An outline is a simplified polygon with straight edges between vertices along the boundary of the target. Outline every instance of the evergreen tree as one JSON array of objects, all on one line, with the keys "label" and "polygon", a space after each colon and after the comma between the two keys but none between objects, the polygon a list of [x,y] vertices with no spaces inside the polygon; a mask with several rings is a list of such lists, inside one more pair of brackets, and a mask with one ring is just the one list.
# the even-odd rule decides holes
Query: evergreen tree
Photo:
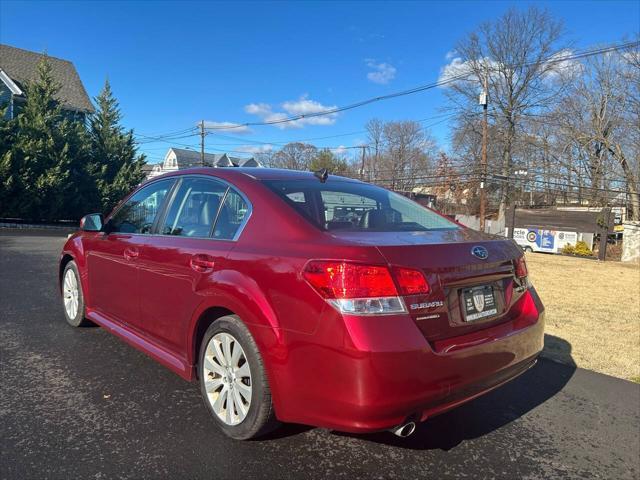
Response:
[{"label": "evergreen tree", "polygon": [[102,212],[107,213],[112,209],[119,200],[143,180],[144,176],[142,168],[145,162],[144,155],[138,155],[132,130],[126,131],[120,124],[122,117],[117,100],[113,95],[109,82],[106,81],[102,91],[95,99],[97,106],[97,112],[90,118],[91,160],[90,171],[96,182],[98,197],[97,201]]},{"label": "evergreen tree", "polygon": [[44,57],[38,66],[37,79],[25,85],[26,102],[15,120],[15,138],[8,152],[3,155],[0,166],[3,170],[3,183],[10,198],[3,210],[5,215],[35,220],[71,219],[77,217],[83,202],[79,181],[86,180],[86,173],[83,166],[86,162],[86,143],[82,126],[79,122],[65,118],[56,97],[61,86],[53,78],[50,62]]},{"label": "evergreen tree", "polygon": [[347,162],[337,156],[329,149],[321,149],[312,159],[309,166],[309,170],[316,171],[325,168],[331,173],[337,175],[344,175],[348,176],[353,174],[352,170]]},{"label": "evergreen tree", "polygon": [[14,209],[14,203],[18,189],[16,183],[18,179],[13,173],[17,170],[14,164],[14,157],[12,147],[15,142],[17,130],[17,123],[14,119],[8,120],[5,116],[9,108],[8,104],[0,107],[0,217],[10,217]]},{"label": "evergreen tree", "polygon": [[96,100],[97,112],[89,118],[89,132],[85,124],[63,110],[57,99],[60,87],[53,77],[50,63],[45,56],[38,66],[37,77],[33,82],[27,82],[25,86],[26,102],[16,118],[7,121],[4,117],[6,106],[0,106],[0,216],[36,220],[49,220],[78,219],[84,214],[96,211],[108,212],[127,193],[143,180],[144,156],[137,154],[132,131],[126,131],[120,126],[121,114],[108,82]]}]

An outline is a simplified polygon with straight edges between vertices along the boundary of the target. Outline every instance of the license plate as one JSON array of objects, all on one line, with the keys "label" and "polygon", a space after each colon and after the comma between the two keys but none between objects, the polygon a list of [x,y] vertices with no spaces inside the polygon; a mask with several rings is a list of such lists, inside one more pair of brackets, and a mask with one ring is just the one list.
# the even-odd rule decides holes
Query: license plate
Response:
[{"label": "license plate", "polygon": [[484,285],[461,290],[465,316],[465,321],[469,322],[474,321],[497,314],[497,308],[494,294],[492,286]]}]

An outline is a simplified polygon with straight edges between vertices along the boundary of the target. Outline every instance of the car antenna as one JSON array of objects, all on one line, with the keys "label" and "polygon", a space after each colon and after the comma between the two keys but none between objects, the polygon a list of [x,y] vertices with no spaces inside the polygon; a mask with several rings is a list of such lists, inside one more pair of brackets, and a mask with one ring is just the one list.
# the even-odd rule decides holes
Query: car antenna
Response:
[{"label": "car antenna", "polygon": [[321,183],[325,183],[328,178],[329,174],[329,171],[325,168],[323,168],[313,172],[315,177],[319,179]]}]

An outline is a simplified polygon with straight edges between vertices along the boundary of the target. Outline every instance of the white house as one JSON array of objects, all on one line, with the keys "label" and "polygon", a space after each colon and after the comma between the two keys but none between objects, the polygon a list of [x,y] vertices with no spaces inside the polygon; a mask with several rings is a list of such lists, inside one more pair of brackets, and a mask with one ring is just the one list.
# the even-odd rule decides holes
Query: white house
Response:
[{"label": "white house", "polygon": [[[200,152],[193,150],[182,149],[171,147],[167,152],[162,163],[154,164],[147,178],[151,178],[169,172],[183,169],[203,166],[203,164]],[[250,158],[242,158],[230,156],[226,153],[218,154],[204,153],[204,166],[215,167],[261,167],[262,165],[252,157]]]}]

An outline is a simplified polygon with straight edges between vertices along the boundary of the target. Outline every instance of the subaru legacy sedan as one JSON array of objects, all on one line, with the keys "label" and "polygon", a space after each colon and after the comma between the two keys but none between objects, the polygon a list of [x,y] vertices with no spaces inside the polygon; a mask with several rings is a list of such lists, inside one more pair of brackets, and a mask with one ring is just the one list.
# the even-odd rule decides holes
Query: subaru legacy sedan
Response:
[{"label": "subaru legacy sedan", "polygon": [[75,327],[96,323],[184,378],[199,383],[204,402],[217,426],[232,439],[247,439],[268,433],[281,422],[292,422],[357,433],[389,430],[400,436],[410,435],[418,423],[467,402],[509,381],[532,366],[543,345],[543,306],[528,278],[522,250],[511,240],[475,232],[398,194],[367,183],[331,175],[261,168],[203,168],[184,170],[157,177],[137,188],[104,219],[98,214],[86,215],[62,249],[59,268],[60,289],[67,323]]}]

